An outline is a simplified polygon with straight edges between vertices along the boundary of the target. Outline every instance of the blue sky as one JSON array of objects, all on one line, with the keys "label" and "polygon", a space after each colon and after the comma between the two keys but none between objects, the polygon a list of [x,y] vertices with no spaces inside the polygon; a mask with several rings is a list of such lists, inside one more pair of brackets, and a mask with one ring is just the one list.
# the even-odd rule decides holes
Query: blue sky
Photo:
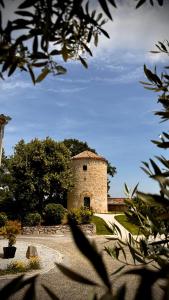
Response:
[{"label": "blue sky", "polygon": [[156,103],[157,95],[144,89],[138,80],[145,80],[143,69],[143,63],[150,67],[157,65],[159,69],[166,64],[165,58],[159,55],[152,55],[148,51],[154,49],[154,45],[158,40],[163,41],[168,37],[168,5],[162,8],[146,6],[136,11],[128,4],[122,5],[113,12],[114,22],[108,22],[105,27],[111,36],[110,40],[100,37],[100,43],[97,49],[93,49],[93,58],[88,60],[89,70],[84,69],[79,62],[71,62],[66,65],[68,71],[66,75],[54,77],[50,74],[47,79],[34,87],[27,74],[19,73],[10,78],[0,82],[0,102],[1,112],[12,117],[12,119],[5,129],[4,144],[6,154],[11,154],[16,143],[22,138],[27,142],[36,137],[42,139],[48,136],[57,140],[62,140],[66,138],[76,138],[86,142],[100,154],[109,160],[117,169],[117,175],[112,179],[110,192],[113,197],[124,196],[124,181],[131,187],[139,182],[139,188],[143,191],[155,192],[157,188],[156,183],[149,179],[140,168],[142,161],[147,161],[155,155],[165,154],[149,141],[153,139],[157,139],[162,130],[166,130],[166,123],[160,124],[158,118],[152,114],[159,107]]}]

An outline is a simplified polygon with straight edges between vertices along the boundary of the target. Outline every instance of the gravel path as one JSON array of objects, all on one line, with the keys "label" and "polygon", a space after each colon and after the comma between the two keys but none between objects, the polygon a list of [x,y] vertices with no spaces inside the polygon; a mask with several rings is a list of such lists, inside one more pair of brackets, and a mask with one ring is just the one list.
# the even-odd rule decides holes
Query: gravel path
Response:
[{"label": "gravel path", "polygon": [[[92,267],[87,260],[79,251],[72,240],[71,236],[51,236],[49,237],[24,237],[18,238],[18,241],[22,241],[28,243],[34,243],[43,246],[48,247],[59,252],[63,255],[63,263],[67,266],[90,279],[97,282],[100,282],[99,278],[95,271]],[[55,267],[48,272],[41,275],[39,277],[37,293],[38,297],[38,300],[46,300],[50,299],[40,284],[43,284],[47,286],[58,296],[60,300],[88,300],[93,293],[95,288],[85,285],[79,284],[71,280],[64,275]],[[102,254],[109,273],[110,274],[116,270],[121,264],[115,260],[114,260],[103,251],[105,245],[110,245],[114,242],[108,242],[103,236],[97,236],[90,239],[94,240],[96,244],[98,249]],[[126,300],[131,300],[137,284],[138,280],[135,276],[130,276],[130,284],[127,295]],[[9,299],[11,300],[21,300],[23,295],[23,290],[15,295]],[[114,289],[118,288],[124,281],[124,276],[115,281],[114,285]],[[4,279],[0,281],[0,286],[3,287],[10,280]],[[100,294],[102,294],[104,290],[101,288],[97,288],[96,291]],[[114,281],[112,277],[113,283]]]},{"label": "gravel path", "polygon": [[119,215],[117,214],[95,214],[95,216],[97,216],[103,219],[111,229],[111,225],[114,224],[115,224],[119,227],[120,231],[121,229],[122,239],[125,240],[128,238],[129,232],[129,231],[122,226],[115,218],[115,216]]}]

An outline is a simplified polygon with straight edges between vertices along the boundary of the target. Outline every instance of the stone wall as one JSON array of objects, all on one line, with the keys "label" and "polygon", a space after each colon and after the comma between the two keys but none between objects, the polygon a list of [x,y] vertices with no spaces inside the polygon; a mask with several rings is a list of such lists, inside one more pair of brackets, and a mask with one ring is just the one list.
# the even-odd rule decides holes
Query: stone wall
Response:
[{"label": "stone wall", "polygon": [[[102,212],[107,212],[107,162],[103,160],[96,159],[90,158],[83,159],[78,159],[72,160],[72,169],[74,177],[73,178],[73,186],[72,190],[68,194],[68,198],[67,207],[69,211],[72,208],[78,208],[84,205],[84,197],[90,197],[90,206],[94,211],[98,213]],[[87,170],[83,170],[83,165],[87,166]]]},{"label": "stone wall", "polygon": [[[25,235],[51,235],[70,234],[71,232],[69,225],[56,225],[54,226],[41,226],[27,227],[23,227],[22,230],[22,234]],[[79,226],[85,234],[89,235],[93,235],[96,234],[96,228],[95,224],[82,224],[84,225],[79,225]]]}]

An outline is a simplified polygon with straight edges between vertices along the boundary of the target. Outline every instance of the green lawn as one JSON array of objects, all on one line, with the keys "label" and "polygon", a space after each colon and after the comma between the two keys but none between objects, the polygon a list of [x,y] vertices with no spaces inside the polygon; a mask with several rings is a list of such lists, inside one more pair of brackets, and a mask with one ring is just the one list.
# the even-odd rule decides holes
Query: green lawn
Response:
[{"label": "green lawn", "polygon": [[105,226],[106,225],[105,221],[101,218],[97,216],[93,216],[92,219],[92,221],[90,221],[96,225],[96,233],[99,235],[111,235],[112,233],[110,229]]},{"label": "green lawn", "polygon": [[140,230],[139,232],[139,228],[138,226],[133,224],[128,221],[126,216],[124,214],[120,214],[122,215],[115,216],[115,219],[125,228],[132,234],[135,235],[139,234],[137,233],[141,234]]}]

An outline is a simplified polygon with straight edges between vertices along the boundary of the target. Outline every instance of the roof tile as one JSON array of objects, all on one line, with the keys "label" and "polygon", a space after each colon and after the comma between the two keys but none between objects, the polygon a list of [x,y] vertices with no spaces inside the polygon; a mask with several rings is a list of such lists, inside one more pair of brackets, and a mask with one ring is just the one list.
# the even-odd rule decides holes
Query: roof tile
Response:
[{"label": "roof tile", "polygon": [[93,152],[87,150],[85,151],[84,151],[72,157],[73,160],[78,159],[82,159],[86,158],[93,159],[102,160],[106,161],[106,160],[105,158],[101,156],[96,154]]}]

